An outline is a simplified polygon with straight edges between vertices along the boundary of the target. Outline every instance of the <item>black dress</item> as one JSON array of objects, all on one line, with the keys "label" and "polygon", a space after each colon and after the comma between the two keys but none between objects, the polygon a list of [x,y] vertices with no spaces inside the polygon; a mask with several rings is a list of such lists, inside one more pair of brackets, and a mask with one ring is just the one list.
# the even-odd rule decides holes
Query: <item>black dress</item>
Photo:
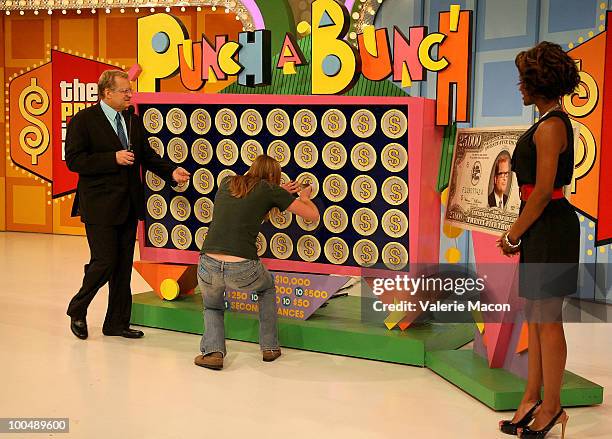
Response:
[{"label": "black dress", "polygon": [[[533,300],[560,297],[575,293],[577,288],[580,241],[580,226],[574,208],[566,198],[551,200],[540,216],[521,237],[519,283],[519,296]],[[554,111],[547,114],[522,135],[517,142],[512,159],[512,169],[516,174],[519,186],[527,184],[535,185],[537,158],[536,146],[533,139],[536,130],[540,123],[552,117],[558,117],[565,122],[567,134],[567,148],[558,156],[558,164],[554,187],[559,188],[571,183],[574,166],[573,132],[569,117],[563,111]],[[520,210],[527,204],[522,200]]]}]

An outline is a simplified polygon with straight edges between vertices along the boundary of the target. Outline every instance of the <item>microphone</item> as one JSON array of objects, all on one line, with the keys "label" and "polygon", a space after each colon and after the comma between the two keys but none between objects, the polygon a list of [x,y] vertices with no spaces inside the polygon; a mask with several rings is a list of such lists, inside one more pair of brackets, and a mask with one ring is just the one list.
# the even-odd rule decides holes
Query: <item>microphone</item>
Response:
[{"label": "microphone", "polygon": [[132,117],[135,111],[135,110],[134,106],[130,105],[127,109],[126,111],[129,118],[128,137],[127,141],[128,143],[127,149],[128,151],[132,151],[131,135],[132,133]]}]

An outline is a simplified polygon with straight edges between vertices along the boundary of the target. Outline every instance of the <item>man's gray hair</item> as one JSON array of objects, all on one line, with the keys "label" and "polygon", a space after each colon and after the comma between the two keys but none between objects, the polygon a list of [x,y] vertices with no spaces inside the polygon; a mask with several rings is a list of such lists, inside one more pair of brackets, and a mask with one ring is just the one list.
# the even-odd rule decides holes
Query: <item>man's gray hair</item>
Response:
[{"label": "man's gray hair", "polygon": [[101,100],[104,96],[104,91],[107,89],[112,89],[115,84],[115,78],[120,77],[128,80],[128,74],[121,70],[105,70],[100,76],[98,82],[98,95]]}]

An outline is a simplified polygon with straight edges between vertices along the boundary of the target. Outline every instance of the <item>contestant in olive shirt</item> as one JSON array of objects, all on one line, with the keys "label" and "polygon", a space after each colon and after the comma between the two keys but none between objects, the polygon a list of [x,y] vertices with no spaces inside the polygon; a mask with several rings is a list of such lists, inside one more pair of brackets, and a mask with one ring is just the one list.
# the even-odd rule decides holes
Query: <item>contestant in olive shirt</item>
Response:
[{"label": "contestant in olive shirt", "polygon": [[[274,279],[257,257],[256,240],[263,221],[267,220],[274,209],[281,211],[287,210],[308,220],[317,221],[319,217],[318,209],[310,199],[312,188],[292,181],[280,187],[281,166],[278,161],[267,155],[259,155],[246,174],[229,177],[223,180],[214,200],[213,219],[203,246],[198,267],[198,281],[204,304],[204,321],[205,329],[200,348],[201,352],[195,359],[195,365],[218,370],[223,368],[223,361],[226,351],[224,328],[224,293],[226,288],[256,292],[258,299],[260,329],[259,334],[263,361],[274,361],[281,353],[278,342],[276,300]],[[299,197],[295,198],[294,193],[299,193]]]}]

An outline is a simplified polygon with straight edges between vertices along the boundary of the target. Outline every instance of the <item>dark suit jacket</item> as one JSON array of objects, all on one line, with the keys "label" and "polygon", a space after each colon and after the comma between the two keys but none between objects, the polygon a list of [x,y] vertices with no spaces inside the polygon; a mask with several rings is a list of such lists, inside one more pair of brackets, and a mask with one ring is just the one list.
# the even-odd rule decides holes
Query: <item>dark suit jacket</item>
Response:
[{"label": "dark suit jacket", "polygon": [[[488,201],[489,207],[497,207],[497,204],[495,196],[495,192],[494,191],[489,194]],[[502,208],[505,208],[508,200],[508,195],[504,194],[503,193],[502,200],[502,204],[503,202]]]},{"label": "dark suit jacket", "polygon": [[[144,219],[145,208],[144,203],[144,189],[141,177],[141,166],[146,170],[150,170],[166,181],[172,184],[172,174],[176,166],[161,158],[149,145],[141,119],[136,115],[132,115],[131,130],[128,134],[136,160],[132,166],[121,166],[117,164],[115,153],[123,149],[120,141],[99,103],[80,111],[72,118],[67,128],[65,147],[66,162],[69,169],[79,174],[77,190],[72,212],[73,216],[80,215],[82,222],[90,224],[113,225],[122,224],[126,220],[130,207],[135,210],[139,219]],[[123,113],[129,132],[130,128],[129,117]]]}]

